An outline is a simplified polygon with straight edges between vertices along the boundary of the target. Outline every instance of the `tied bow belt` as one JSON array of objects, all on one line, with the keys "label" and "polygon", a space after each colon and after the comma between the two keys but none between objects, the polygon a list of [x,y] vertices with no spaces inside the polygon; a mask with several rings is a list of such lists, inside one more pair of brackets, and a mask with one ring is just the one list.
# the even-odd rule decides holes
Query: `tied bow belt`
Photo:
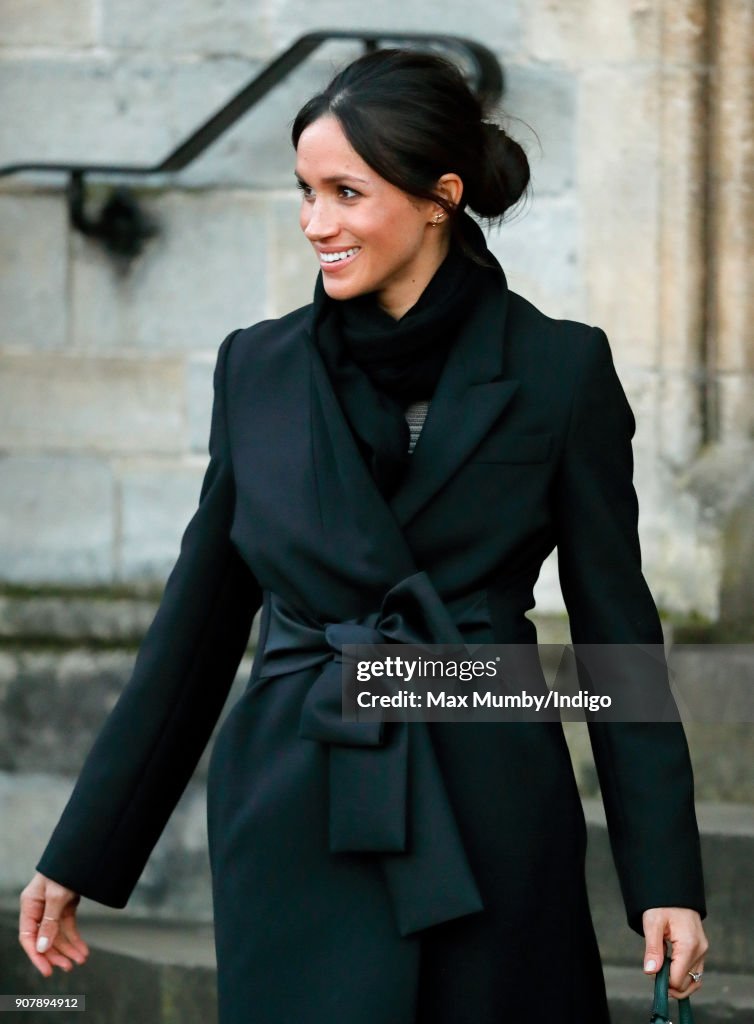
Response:
[{"label": "tied bow belt", "polygon": [[322,666],[303,702],[298,735],[329,745],[329,847],[332,853],[370,852],[378,855],[401,936],[483,909],[483,903],[467,858],[425,721],[344,721],[342,713],[342,648],[344,644],[429,643],[468,643],[458,628],[464,624],[480,641],[490,639],[485,591],[477,591],[446,606],[423,570],[401,580],[386,593],[379,611],[354,620],[322,624],[272,592],[261,677],[267,678]]}]

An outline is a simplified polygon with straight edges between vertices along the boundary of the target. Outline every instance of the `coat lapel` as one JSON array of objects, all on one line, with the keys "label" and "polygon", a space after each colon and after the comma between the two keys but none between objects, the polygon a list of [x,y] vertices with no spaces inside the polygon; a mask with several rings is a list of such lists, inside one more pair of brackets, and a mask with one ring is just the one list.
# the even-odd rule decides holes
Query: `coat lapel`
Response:
[{"label": "coat lapel", "polygon": [[312,339],[308,338],[310,351],[311,385],[309,418],[312,434],[312,450],[318,511],[322,528],[322,543],[330,546],[342,574],[349,574],[355,589],[367,596],[372,583],[379,593],[413,571],[413,557],[395,518],[359,450],[353,433],[338,399],[323,360]]},{"label": "coat lapel", "polygon": [[484,297],[466,323],[458,341],[452,348],[429,406],[427,417],[414,450],[409,470],[389,502],[400,526],[405,527],[463,464],[499,417],[519,387],[519,380],[502,379],[504,342],[508,301],[507,283],[502,269],[493,286],[484,290]]}]

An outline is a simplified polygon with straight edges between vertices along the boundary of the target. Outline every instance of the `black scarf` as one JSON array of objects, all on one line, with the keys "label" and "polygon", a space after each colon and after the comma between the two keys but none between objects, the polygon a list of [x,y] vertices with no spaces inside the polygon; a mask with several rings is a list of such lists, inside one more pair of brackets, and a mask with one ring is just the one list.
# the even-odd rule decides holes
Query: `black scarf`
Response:
[{"label": "black scarf", "polygon": [[408,403],[431,397],[442,372],[448,354],[464,322],[490,280],[490,275],[501,272],[478,225],[465,212],[460,220],[464,236],[475,251],[493,265],[492,269],[479,266],[452,240],[447,256],[415,304],[397,321],[379,306],[375,292],[340,301],[328,298],[320,271],[315,285],[313,319],[315,339],[341,405],[361,451],[383,495],[389,497],[398,486],[410,462],[409,447],[410,433],[404,413]]}]

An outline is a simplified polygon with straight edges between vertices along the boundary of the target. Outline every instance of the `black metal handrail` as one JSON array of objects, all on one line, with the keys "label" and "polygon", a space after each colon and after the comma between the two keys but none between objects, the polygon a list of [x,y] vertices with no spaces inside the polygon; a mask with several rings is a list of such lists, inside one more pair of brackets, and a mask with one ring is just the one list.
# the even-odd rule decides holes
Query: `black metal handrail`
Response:
[{"label": "black metal handrail", "polygon": [[142,211],[131,191],[121,185],[111,193],[96,221],[89,219],[84,210],[84,179],[91,174],[142,176],[180,171],[193,161],[241,117],[324,43],[335,40],[361,41],[367,50],[374,50],[384,43],[420,43],[437,45],[470,61],[470,82],[487,109],[499,100],[504,90],[503,70],[494,54],[482,44],[462,36],[425,33],[321,30],[303,35],[274,59],[221,108],[185,139],[162,160],[154,164],[136,165],[47,162],[22,162],[0,167],[0,177],[29,171],[66,173],[70,176],[67,192],[71,224],[78,230],[101,241],[111,253],[129,258],[140,252],[146,239],[157,233],[157,225]]}]

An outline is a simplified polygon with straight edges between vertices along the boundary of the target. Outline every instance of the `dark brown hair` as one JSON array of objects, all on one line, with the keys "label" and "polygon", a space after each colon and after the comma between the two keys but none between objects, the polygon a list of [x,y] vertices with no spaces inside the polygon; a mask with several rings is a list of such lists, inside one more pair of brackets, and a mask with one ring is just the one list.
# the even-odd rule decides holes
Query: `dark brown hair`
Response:
[{"label": "dark brown hair", "polygon": [[[352,148],[383,178],[410,195],[435,201],[444,208],[462,245],[457,216],[467,207],[490,222],[496,222],[523,197],[531,177],[525,150],[498,125],[486,120],[482,104],[454,63],[435,54],[401,49],[386,49],[366,54],[338,73],[322,92],[311,98],[299,111],[292,126],[292,141],[295,148],[304,130],[318,118],[329,113],[337,118]],[[445,173],[457,173],[465,184],[462,198],[457,208],[433,191],[436,181]]]}]

